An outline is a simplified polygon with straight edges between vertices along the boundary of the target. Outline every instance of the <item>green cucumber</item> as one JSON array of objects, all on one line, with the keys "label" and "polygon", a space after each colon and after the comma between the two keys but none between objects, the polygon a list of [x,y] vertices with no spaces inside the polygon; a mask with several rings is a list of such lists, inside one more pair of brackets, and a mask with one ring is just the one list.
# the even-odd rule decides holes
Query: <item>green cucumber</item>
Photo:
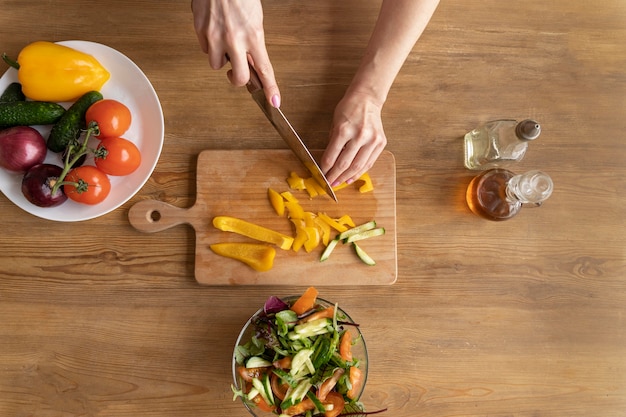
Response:
[{"label": "green cucumber", "polygon": [[0,97],[0,103],[4,103],[22,101],[26,100],[24,93],[22,91],[22,85],[18,82],[14,82],[9,84]]},{"label": "green cucumber", "polygon": [[102,93],[95,91],[91,91],[86,93],[73,103],[63,116],[52,128],[49,136],[47,142],[48,149],[54,152],[62,152],[73,141],[79,138],[82,130],[86,129],[85,115],[88,108],[94,103],[103,99]]},{"label": "green cucumber", "polygon": [[44,125],[54,124],[59,121],[66,111],[62,106],[56,103],[35,101],[15,101],[13,102],[4,102],[0,103],[0,126],[4,127],[19,126]]}]

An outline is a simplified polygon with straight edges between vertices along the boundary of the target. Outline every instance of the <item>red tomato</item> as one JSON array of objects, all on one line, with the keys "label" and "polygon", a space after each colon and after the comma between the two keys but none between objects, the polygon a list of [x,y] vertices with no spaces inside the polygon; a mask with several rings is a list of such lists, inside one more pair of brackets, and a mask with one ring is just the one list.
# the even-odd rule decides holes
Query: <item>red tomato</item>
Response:
[{"label": "red tomato", "polygon": [[344,399],[342,395],[336,392],[332,391],[328,395],[323,403],[325,405],[332,405],[332,407],[324,413],[325,417],[335,417],[339,415],[343,410],[345,403]]},{"label": "red tomato", "polygon": [[105,173],[110,175],[119,176],[127,175],[135,171],[139,166],[141,162],[141,153],[134,143],[124,138],[117,137],[113,138],[108,138],[101,141],[95,153],[95,163],[98,168]]},{"label": "red tomato", "polygon": [[97,121],[100,131],[99,138],[104,138],[117,137],[123,135],[130,127],[132,118],[130,110],[121,102],[111,99],[103,99],[95,103],[89,107],[85,115],[85,120],[88,126],[93,121]]},{"label": "red tomato", "polygon": [[69,198],[79,203],[91,205],[97,204],[103,201],[109,195],[111,188],[111,184],[107,175],[96,167],[92,166],[81,166],[70,171],[63,181],[74,184],[64,184],[64,192]]},{"label": "red tomato", "polygon": [[350,331],[346,330],[344,334],[342,335],[339,348],[339,352],[342,359],[346,361],[352,361],[352,336]]},{"label": "red tomato", "polygon": [[347,393],[348,398],[352,399],[356,399],[360,393],[362,389],[364,382],[364,375],[362,370],[356,367],[352,366],[349,371],[349,379],[351,387]]}]

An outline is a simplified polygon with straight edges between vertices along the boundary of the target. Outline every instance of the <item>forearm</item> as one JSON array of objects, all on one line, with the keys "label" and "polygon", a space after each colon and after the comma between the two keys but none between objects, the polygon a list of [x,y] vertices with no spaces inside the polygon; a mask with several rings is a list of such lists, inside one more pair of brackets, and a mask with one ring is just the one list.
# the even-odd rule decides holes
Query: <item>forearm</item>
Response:
[{"label": "forearm", "polygon": [[366,94],[372,97],[376,103],[382,106],[395,79],[406,59],[427,25],[440,0],[383,0],[376,24],[362,60],[348,91],[357,94]]}]

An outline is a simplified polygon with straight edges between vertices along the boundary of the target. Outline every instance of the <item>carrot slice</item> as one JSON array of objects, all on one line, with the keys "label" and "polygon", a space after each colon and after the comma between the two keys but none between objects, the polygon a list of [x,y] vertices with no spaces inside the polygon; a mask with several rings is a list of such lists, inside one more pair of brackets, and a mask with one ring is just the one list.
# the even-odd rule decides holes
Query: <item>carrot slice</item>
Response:
[{"label": "carrot slice", "polygon": [[294,303],[291,307],[291,310],[300,315],[312,309],[315,304],[318,293],[317,289],[314,287],[309,287]]}]

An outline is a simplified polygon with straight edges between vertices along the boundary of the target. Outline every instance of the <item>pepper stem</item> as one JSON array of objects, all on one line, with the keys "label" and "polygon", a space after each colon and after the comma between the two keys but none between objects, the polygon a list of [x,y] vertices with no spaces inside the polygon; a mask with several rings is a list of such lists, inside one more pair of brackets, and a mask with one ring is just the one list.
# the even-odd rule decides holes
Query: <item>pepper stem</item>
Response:
[{"label": "pepper stem", "polygon": [[12,59],[5,53],[3,53],[2,56],[2,58],[6,64],[7,63],[10,66],[18,70],[19,70],[20,66],[18,62],[17,61]]}]

